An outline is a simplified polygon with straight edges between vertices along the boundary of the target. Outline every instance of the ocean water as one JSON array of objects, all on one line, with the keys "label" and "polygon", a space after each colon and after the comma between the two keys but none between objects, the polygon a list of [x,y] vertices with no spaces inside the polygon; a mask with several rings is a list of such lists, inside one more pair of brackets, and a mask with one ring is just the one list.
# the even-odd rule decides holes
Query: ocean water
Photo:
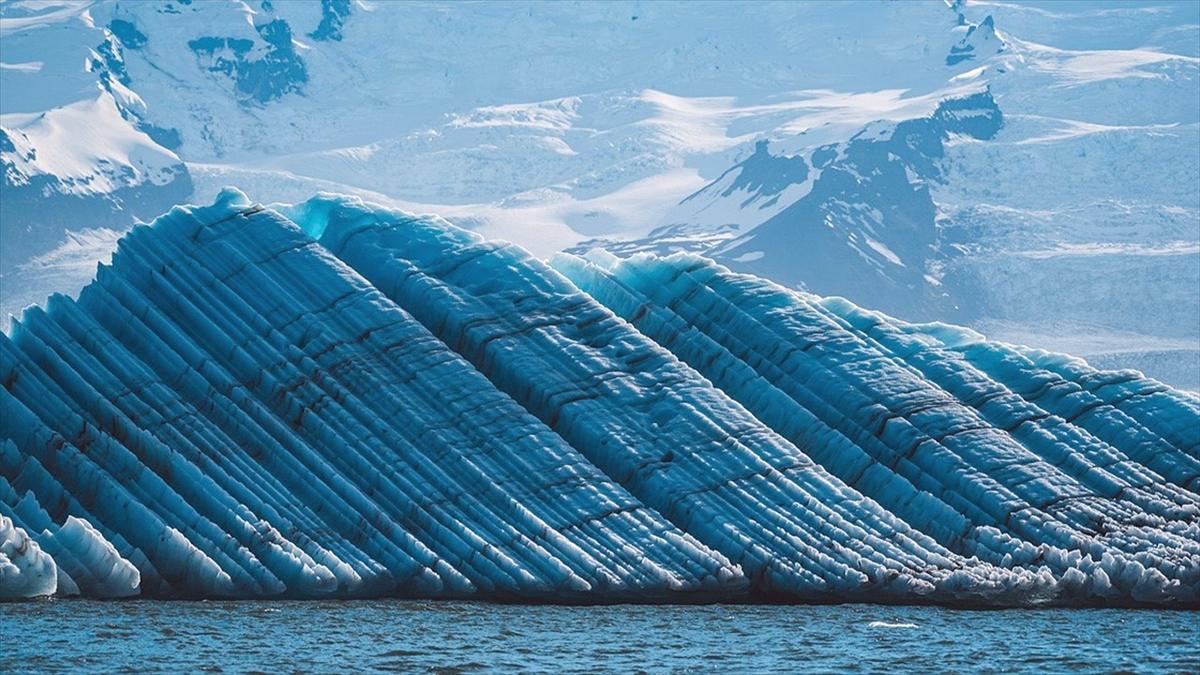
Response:
[{"label": "ocean water", "polygon": [[0,605],[0,671],[79,671],[342,672],[350,670],[390,670],[451,673],[480,671],[585,672],[948,672],[952,671],[1059,672],[1200,672],[1200,612],[1110,609],[969,611],[936,608],[862,605],[786,606],[737,605],[556,607],[453,602],[369,601],[104,602],[59,600]]}]

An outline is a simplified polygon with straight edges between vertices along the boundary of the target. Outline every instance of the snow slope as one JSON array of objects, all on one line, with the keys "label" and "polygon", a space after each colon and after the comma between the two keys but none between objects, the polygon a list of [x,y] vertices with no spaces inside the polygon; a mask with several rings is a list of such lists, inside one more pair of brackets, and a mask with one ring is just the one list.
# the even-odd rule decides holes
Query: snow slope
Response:
[{"label": "snow slope", "polygon": [[[1090,6],[1086,3],[1057,4],[1051,10],[972,2],[962,7],[967,25],[984,26],[995,38],[964,63],[978,67],[953,76],[949,82],[988,88],[990,114],[1004,121],[986,134],[954,132],[915,140],[934,150],[916,164],[903,152],[871,157],[881,124],[869,125],[847,142],[805,145],[802,135],[766,143],[681,204],[669,236],[682,244],[665,249],[653,237],[629,243],[594,241],[572,249],[580,253],[597,244],[620,252],[686,250],[704,251],[736,269],[756,273],[788,285],[848,298],[913,320],[952,319],[1013,341],[1064,348],[1110,366],[1136,367],[1190,389],[1200,389],[1200,192],[1200,59],[1200,11],[1193,5]],[[1011,16],[1039,39],[1053,39],[1071,47],[1062,49],[997,31]],[[824,189],[815,159],[848,169],[852,179]],[[737,223],[743,235],[712,238],[718,224]],[[689,242],[680,234],[686,222],[699,222],[700,236]],[[898,124],[913,125],[926,118],[915,116]]]},{"label": "snow slope", "polygon": [[179,207],[123,237],[112,260],[74,300],[61,295],[24,313],[0,346],[0,597],[57,594],[176,597],[461,597],[592,602],[702,599],[859,600],[1007,606],[1051,603],[1192,605],[1200,598],[1200,400],[1130,371],[1099,372],[1071,358],[1002,344],[945,324],[914,325],[731,272],[700,256],[554,258],[561,274],[517,245],[487,239],[446,222],[331,194],[268,208],[228,189],[209,207]]},{"label": "snow slope", "polygon": [[[0,170],[3,174],[0,212],[0,307],[6,315],[28,304],[43,301],[49,291],[77,291],[86,275],[43,275],[37,259],[61,245],[78,252],[81,243],[92,237],[71,237],[66,233],[101,228],[123,230],[140,218],[148,219],[191,196],[194,188],[184,165],[156,127],[144,121],[145,103],[126,86],[122,42],[115,36],[113,25],[98,24],[86,3],[0,3]],[[106,251],[94,248],[88,252],[93,262]]]},{"label": "snow slope", "polygon": [[[0,1],[0,107],[5,167],[2,317],[54,291],[75,292],[92,277],[86,260],[106,260],[115,238],[94,233],[67,238],[63,229],[119,232],[180,200],[209,201],[226,185],[238,185],[267,201],[298,201],[322,189],[445,218],[481,233],[518,242],[540,257],[601,246],[619,254],[692,250],[786,285],[837,294],[910,320],[951,319],[1018,342],[1067,346],[1111,366],[1134,366],[1186,388],[1200,389],[1200,197],[1192,187],[1200,178],[1200,9],[1193,3],[998,2],[716,3],[497,3],[212,1],[56,2]],[[983,135],[928,124],[941,105],[986,93],[1001,125]],[[918,132],[914,153],[871,155],[894,128]]]},{"label": "snow slope", "polygon": [[[226,184],[238,184],[269,200],[296,200],[320,188],[355,194],[414,210],[438,213],[489,234],[520,241],[542,256],[600,235],[640,236],[665,223],[677,202],[701,187],[746,146],[774,131],[819,125],[830,139],[840,139],[889,110],[899,110],[946,85],[944,54],[958,39],[954,13],[940,4],[862,3],[854,8],[770,2],[745,8],[716,4],[612,3],[578,6],[553,3],[477,3],[454,8],[436,3],[84,2],[51,5],[11,0],[0,6],[0,21],[22,41],[5,40],[4,111],[37,112],[95,96],[98,86],[126,94],[125,117],[185,163],[198,200],[209,200]],[[82,149],[89,145],[82,130],[71,139]],[[876,67],[882,60],[897,65],[891,73]],[[5,299],[6,312],[23,306]]]}]

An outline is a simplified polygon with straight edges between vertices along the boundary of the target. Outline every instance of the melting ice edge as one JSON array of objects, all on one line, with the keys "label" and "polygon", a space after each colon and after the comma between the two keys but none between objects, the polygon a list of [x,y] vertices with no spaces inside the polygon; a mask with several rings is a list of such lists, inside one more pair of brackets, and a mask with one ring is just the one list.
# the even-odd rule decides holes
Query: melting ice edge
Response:
[{"label": "melting ice edge", "polygon": [[60,295],[24,313],[0,348],[0,598],[79,594],[94,597],[441,597],[572,602],[728,600],[933,602],[955,605],[1111,604],[1195,605],[1200,599],[1200,400],[1131,371],[1098,371],[1071,357],[987,341],[965,328],[900,322],[840,300],[795,292],[693,255],[556,257],[547,265],[512,244],[487,240],[444,222],[324,194],[298,206],[261,207],[228,189],[209,207],[180,207],[129,234],[76,301]]}]

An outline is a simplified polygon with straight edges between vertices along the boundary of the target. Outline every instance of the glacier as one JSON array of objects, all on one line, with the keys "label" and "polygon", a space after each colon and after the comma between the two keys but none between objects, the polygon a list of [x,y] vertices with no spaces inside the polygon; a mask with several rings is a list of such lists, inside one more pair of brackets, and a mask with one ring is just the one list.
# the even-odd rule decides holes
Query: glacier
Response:
[{"label": "glacier", "polygon": [[692,254],[537,258],[517,245],[485,238],[441,220],[325,193],[298,204],[261,205],[228,188],[209,206],[181,206],[131,231],[76,299],[58,294],[14,320],[0,352],[0,598],[57,595],[217,598],[421,597],[568,602],[862,601],[994,606],[1085,604],[1186,606],[1200,602],[1200,400],[1131,371],[1098,371],[1070,357],[989,341],[973,331],[943,324],[910,324],[834,299],[793,291]]}]

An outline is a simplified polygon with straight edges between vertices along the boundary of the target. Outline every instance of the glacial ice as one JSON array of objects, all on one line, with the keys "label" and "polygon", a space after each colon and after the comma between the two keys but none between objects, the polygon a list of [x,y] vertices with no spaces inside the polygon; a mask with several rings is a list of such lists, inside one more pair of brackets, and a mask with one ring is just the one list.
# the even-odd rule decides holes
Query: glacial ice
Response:
[{"label": "glacial ice", "polygon": [[637,501],[380,293],[285,219],[229,191],[213,207],[177,209],[124,238],[112,260],[75,302],[60,295],[26,313],[0,345],[0,369],[4,374],[0,436],[11,439],[0,457],[9,511],[22,493],[54,522],[85,520],[139,571],[142,593],[199,597],[379,595],[643,599],[689,593],[726,593],[747,586],[741,570]]},{"label": "glacial ice", "polygon": [[54,594],[58,587],[57,568],[53,559],[39,547],[37,543],[21,528],[15,526],[9,518],[0,515],[0,599],[46,596]]},{"label": "glacial ice", "polygon": [[1200,464],[1194,451],[1200,432],[1200,402],[1132,372],[1098,372],[1082,363],[983,340],[977,333],[943,324],[911,325],[861,309],[841,298],[822,298],[794,292],[755,277],[735,274],[698,255],[640,256],[620,260],[601,252],[586,259],[561,254],[552,263],[578,286],[684,360],[836,476],[948,548],[1006,567],[1040,565],[1054,573],[1065,595],[1082,600],[1117,596],[1138,601],[1195,600],[1200,586]]},{"label": "glacial ice", "polygon": [[581,602],[690,599],[873,600],[1001,605],[1050,602],[1192,604],[1200,597],[1200,402],[1135,373],[1094,371],[1079,361],[985,340],[951,325],[907,325],[842,301],[798,294],[694,256],[559,256],[548,266],[514,245],[484,239],[447,223],[325,194],[294,206],[263,207],[228,189],[209,207],[179,207],[128,235],[76,300],[59,295],[24,312],[0,347],[0,597],[79,594],[91,597],[467,597]]}]

